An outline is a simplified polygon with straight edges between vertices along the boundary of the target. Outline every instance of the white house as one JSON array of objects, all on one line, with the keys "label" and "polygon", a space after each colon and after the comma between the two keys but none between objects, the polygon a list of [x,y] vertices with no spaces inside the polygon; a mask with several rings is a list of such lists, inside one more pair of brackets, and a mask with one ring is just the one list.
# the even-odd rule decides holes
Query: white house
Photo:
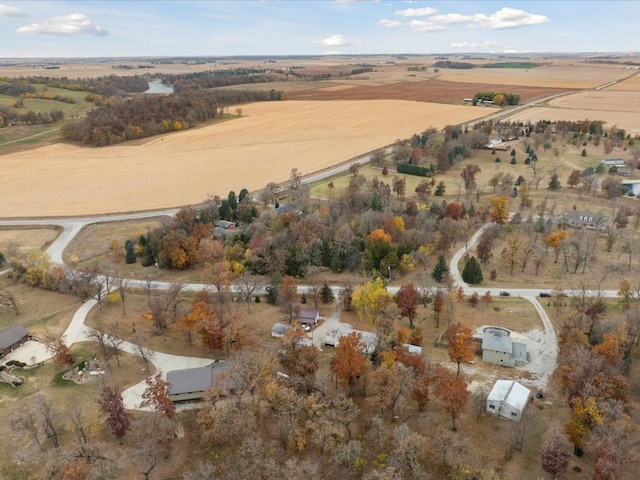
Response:
[{"label": "white house", "polygon": [[528,403],[531,391],[516,381],[510,380],[497,380],[487,399],[486,409],[489,413],[515,421],[520,421],[523,413]]}]

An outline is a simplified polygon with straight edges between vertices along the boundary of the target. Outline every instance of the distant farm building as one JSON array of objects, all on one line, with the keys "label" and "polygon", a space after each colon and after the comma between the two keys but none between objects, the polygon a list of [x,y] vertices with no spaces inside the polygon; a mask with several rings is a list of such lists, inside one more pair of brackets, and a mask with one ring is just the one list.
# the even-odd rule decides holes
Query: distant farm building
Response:
[{"label": "distant farm building", "polygon": [[20,324],[15,324],[10,327],[1,331],[0,332],[0,357],[5,356],[25,343],[30,339],[29,334],[25,327]]},{"label": "distant farm building", "polygon": [[494,327],[485,327],[483,331],[482,346],[482,358],[484,362],[508,367],[521,366],[526,365],[527,359],[526,344],[521,342],[514,341],[511,337],[511,332],[507,329],[500,327]]},{"label": "distant farm building", "polygon": [[523,413],[528,403],[531,391],[516,381],[510,380],[498,380],[495,384],[487,398],[486,409],[489,413],[515,421],[520,421]]},{"label": "distant farm building", "polygon": [[567,212],[563,215],[562,222],[567,226],[573,228],[577,228],[593,230],[601,230],[606,228],[607,224],[607,218],[600,213],[596,213],[589,211],[572,210]]}]

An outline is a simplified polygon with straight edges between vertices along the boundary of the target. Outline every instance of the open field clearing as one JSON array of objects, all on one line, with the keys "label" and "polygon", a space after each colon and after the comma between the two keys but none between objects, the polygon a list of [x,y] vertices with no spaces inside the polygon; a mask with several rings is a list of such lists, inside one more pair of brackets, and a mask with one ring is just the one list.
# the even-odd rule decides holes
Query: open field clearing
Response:
[{"label": "open field clearing", "polygon": [[621,81],[617,82],[617,83],[606,88],[607,91],[614,90],[625,90],[636,91],[640,90],[640,73],[637,69],[632,76],[628,77]]},{"label": "open field clearing", "polygon": [[599,90],[597,91],[585,91],[553,99],[549,101],[549,105],[566,109],[585,109],[603,111],[609,111],[625,113],[640,113],[640,99],[636,92],[626,91],[615,91]]},{"label": "open field clearing", "polygon": [[640,100],[636,92],[630,91],[619,91],[600,90],[580,92],[552,99],[547,105],[523,110],[504,118],[505,121],[520,121],[525,122],[530,121],[534,123],[540,120],[562,120],[575,121],[588,119],[593,120],[602,120],[606,122],[606,127],[609,128],[615,125],[633,135],[640,133]]},{"label": "open field clearing", "polygon": [[610,128],[615,125],[633,136],[640,133],[640,112],[619,112],[608,110],[605,111],[596,109],[578,108],[573,109],[565,108],[557,108],[540,106],[519,111],[512,115],[502,118],[502,121],[527,123],[528,122],[535,123],[542,120],[557,121],[581,121],[586,119],[593,120],[601,120],[605,122],[605,128]]},{"label": "open field clearing", "polygon": [[269,182],[282,182],[288,180],[292,167],[304,175],[330,167],[433,126],[437,128],[469,121],[485,115],[488,110],[457,106],[396,101],[341,102],[301,102],[257,103],[243,106],[243,117],[234,121],[157,137],[136,145],[126,144],[97,149],[64,144],[58,144],[4,156],[3,161],[7,175],[0,180],[2,195],[1,217],[78,215],[153,209],[200,203],[210,195],[246,188],[252,191],[262,188]]},{"label": "open field clearing", "polygon": [[465,70],[441,69],[437,78],[442,81],[498,84],[573,89],[590,89],[614,81],[623,79],[633,73],[619,65],[569,64],[556,64],[527,69],[515,69],[477,68]]}]

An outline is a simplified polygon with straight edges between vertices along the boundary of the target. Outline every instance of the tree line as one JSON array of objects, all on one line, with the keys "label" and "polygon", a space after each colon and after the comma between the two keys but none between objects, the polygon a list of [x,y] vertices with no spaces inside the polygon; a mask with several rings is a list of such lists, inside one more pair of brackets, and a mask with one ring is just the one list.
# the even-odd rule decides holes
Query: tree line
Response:
[{"label": "tree line", "polygon": [[61,130],[62,137],[67,140],[98,146],[105,146],[131,140],[194,127],[201,123],[223,117],[225,108],[232,104],[260,101],[271,101],[282,99],[281,92],[247,91],[189,91],[183,93],[167,95],[145,95],[129,97],[113,97],[89,113],[85,119],[65,125]]},{"label": "tree line", "polygon": [[20,112],[16,109],[0,105],[0,126],[3,127],[14,124],[39,125],[47,125],[61,121],[64,119],[64,113],[60,110],[54,109],[47,112],[37,112],[30,110],[23,113]]},{"label": "tree line", "polygon": [[14,78],[0,78],[0,94],[12,96],[20,96],[26,93],[35,93],[35,88],[32,84],[42,84],[50,87],[76,91],[86,91],[108,97],[119,94],[128,93],[140,93],[146,91],[149,87],[147,79],[143,76],[125,76],[109,75],[104,77],[70,79],[66,77],[34,76],[30,76]]},{"label": "tree line", "polygon": [[175,92],[183,92],[191,90],[200,90],[221,87],[229,87],[235,85],[272,82],[283,79],[283,75],[274,72],[270,70],[258,69],[222,69],[210,71],[181,74],[160,74],[163,84],[172,85]]}]

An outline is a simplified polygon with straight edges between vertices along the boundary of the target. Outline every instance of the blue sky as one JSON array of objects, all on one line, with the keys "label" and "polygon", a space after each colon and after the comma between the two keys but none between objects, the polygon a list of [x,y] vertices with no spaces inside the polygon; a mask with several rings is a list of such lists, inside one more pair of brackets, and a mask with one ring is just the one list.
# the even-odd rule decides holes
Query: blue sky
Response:
[{"label": "blue sky", "polygon": [[47,57],[182,56],[364,54],[494,53],[558,52],[640,52],[640,42],[637,27],[640,16],[640,2],[634,1],[462,1],[423,2],[419,1],[315,0],[242,0],[220,1],[161,0],[59,1],[0,0],[0,58]]}]

